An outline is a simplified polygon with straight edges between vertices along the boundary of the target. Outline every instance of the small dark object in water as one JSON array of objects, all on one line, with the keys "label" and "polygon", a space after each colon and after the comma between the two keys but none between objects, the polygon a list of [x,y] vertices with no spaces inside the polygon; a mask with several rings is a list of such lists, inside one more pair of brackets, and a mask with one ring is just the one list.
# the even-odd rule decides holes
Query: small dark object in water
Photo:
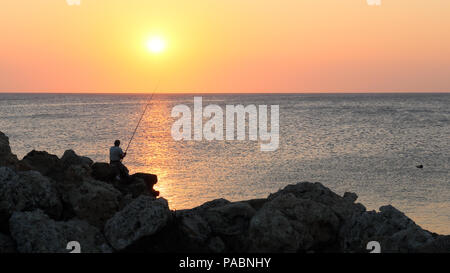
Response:
[{"label": "small dark object in water", "polygon": [[415,167],[418,167],[416,168],[423,169],[424,166],[423,165],[419,165]]}]

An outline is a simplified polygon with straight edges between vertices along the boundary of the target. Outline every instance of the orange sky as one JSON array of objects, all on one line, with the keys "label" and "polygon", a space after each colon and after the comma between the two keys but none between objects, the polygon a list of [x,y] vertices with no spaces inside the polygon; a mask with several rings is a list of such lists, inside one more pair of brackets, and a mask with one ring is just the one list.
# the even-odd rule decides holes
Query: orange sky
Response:
[{"label": "orange sky", "polygon": [[[68,6],[65,0],[3,0],[0,9],[0,92],[151,92],[161,77],[160,92],[418,92],[450,92],[450,0],[382,0],[382,6],[376,7],[367,5],[366,0],[91,0],[81,0],[81,6]],[[146,50],[146,41],[155,34],[167,40],[168,48],[163,54],[153,55]]]}]

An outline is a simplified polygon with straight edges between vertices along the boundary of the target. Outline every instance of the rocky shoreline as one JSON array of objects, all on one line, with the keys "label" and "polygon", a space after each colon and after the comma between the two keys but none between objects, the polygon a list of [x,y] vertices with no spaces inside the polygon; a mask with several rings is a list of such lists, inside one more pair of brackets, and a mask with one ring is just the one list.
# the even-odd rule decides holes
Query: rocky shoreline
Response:
[{"label": "rocky shoreline", "polygon": [[81,252],[91,253],[136,252],[219,253],[279,253],[294,252],[313,253],[322,252],[367,253],[366,245],[371,241],[380,242],[381,252],[407,253],[422,252],[450,252],[450,236],[443,236],[424,230],[401,212],[390,205],[381,207],[379,212],[369,211],[360,203],[356,203],[357,196],[354,192],[339,196],[319,183],[304,182],[288,186],[264,199],[260,199],[232,202],[222,199],[213,200],[193,209],[176,211],[170,210],[167,200],[158,197],[158,193],[152,189],[157,182],[156,175],[140,173],[133,175],[130,181],[118,181],[108,163],[97,163],[68,149],[61,158],[42,151],[32,151],[20,161],[11,151],[8,137],[0,131],[0,253],[68,253],[67,244],[72,241],[80,242]]}]

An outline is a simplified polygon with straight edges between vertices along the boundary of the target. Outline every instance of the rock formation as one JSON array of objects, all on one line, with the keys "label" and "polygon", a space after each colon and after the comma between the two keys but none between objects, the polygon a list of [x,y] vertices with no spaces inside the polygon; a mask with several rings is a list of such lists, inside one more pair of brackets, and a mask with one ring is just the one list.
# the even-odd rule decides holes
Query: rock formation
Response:
[{"label": "rock formation", "polygon": [[340,196],[319,183],[304,182],[287,186],[266,198],[234,202],[223,199],[214,200],[192,209],[176,211],[170,210],[167,200],[160,198],[153,187],[157,182],[156,175],[140,173],[132,175],[128,181],[117,180],[113,168],[106,163],[97,163],[68,149],[61,158],[42,151],[32,151],[19,161],[11,151],[8,137],[0,132],[0,253],[46,253],[50,252],[69,253],[68,243],[74,241],[80,244],[82,252],[130,252],[227,253],[358,252],[367,253],[367,243],[374,240],[380,243],[382,252],[406,253],[417,252],[450,252],[450,236],[443,236],[424,230],[401,212],[390,205],[381,207],[379,212],[369,211],[361,204],[355,203],[358,197],[355,193],[346,193]]}]

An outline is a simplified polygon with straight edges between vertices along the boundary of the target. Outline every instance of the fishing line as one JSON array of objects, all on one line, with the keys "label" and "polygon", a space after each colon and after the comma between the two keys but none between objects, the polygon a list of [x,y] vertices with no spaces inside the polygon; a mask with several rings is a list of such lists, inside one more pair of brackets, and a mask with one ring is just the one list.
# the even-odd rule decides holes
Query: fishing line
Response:
[{"label": "fishing line", "polygon": [[141,122],[145,114],[147,109],[151,102],[155,93],[158,89],[161,82],[161,80],[159,80],[154,90],[146,104],[143,112],[136,126],[125,151],[126,154],[133,140]]}]

